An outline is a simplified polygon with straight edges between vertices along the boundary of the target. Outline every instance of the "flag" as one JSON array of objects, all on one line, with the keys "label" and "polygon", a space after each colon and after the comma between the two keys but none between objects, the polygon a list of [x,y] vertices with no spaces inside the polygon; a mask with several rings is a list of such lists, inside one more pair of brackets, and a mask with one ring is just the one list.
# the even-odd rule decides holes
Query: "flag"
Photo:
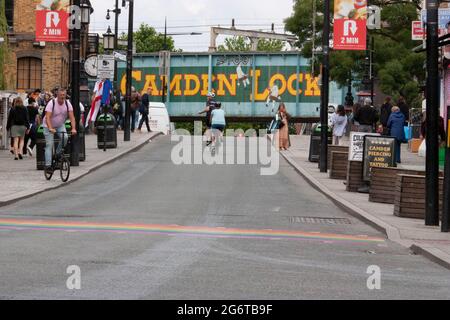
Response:
[{"label": "flag", "polygon": [[98,81],[96,84],[94,89],[95,97],[92,102],[90,110],[88,116],[86,120],[86,127],[88,127],[91,122],[96,121],[101,105],[101,102],[103,94],[103,81]]},{"label": "flag", "polygon": [[112,84],[110,80],[108,79],[106,79],[103,84],[103,92],[102,94],[101,105],[109,105],[112,91]]}]

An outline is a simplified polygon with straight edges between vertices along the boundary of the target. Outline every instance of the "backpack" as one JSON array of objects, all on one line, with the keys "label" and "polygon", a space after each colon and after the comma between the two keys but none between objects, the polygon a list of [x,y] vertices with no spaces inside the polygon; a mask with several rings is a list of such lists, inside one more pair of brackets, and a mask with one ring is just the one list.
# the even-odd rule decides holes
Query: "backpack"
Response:
[{"label": "backpack", "polygon": [[[52,115],[54,112],[55,106],[56,102],[55,104],[55,99],[52,99]],[[67,114],[69,114],[69,109],[68,102],[69,101],[65,100],[66,110],[67,108]],[[43,112],[43,118],[45,118],[46,114],[45,108]]]}]

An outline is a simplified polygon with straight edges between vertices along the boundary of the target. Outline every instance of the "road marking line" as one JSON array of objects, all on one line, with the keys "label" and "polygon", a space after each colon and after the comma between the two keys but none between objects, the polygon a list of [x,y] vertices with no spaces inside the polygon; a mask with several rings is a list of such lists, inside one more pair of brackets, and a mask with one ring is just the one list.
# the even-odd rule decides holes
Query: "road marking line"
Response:
[{"label": "road marking line", "polygon": [[144,224],[110,223],[84,223],[69,221],[47,221],[8,219],[0,219],[0,229],[6,229],[35,230],[81,232],[115,232],[150,234],[177,235],[199,236],[206,237],[218,237],[248,239],[272,239],[295,240],[310,240],[329,241],[333,242],[337,241],[361,243],[384,243],[385,239],[374,237],[363,237],[350,235],[336,234],[320,234],[313,232],[306,232],[282,230],[269,230],[247,229],[217,227],[193,226],[179,226]]}]

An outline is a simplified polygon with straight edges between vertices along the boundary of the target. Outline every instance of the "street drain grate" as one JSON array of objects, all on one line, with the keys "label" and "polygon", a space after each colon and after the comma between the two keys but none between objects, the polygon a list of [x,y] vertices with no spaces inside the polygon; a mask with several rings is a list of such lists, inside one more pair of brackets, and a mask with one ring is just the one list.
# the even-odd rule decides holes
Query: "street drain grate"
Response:
[{"label": "street drain grate", "polygon": [[350,225],[351,223],[352,222],[348,219],[344,218],[327,218],[307,217],[289,217],[289,222],[292,224],[310,224],[331,225]]}]

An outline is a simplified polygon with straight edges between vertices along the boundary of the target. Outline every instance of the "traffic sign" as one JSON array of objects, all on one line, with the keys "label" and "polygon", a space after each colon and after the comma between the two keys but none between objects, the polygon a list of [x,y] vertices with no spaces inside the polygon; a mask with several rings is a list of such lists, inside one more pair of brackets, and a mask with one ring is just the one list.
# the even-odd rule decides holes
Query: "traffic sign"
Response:
[{"label": "traffic sign", "polygon": [[69,42],[69,32],[68,23],[69,15],[66,11],[36,10],[36,41],[41,42],[41,41],[48,42]]},{"label": "traffic sign", "polygon": [[412,21],[412,40],[424,40],[426,37],[425,29],[423,26],[422,21]]},{"label": "traffic sign", "polygon": [[115,67],[115,62],[114,55],[99,55],[98,58],[98,63],[97,67],[98,71],[97,76],[98,79],[114,79]]},{"label": "traffic sign", "polygon": [[353,2],[349,2],[344,0],[335,0],[334,17],[334,42],[333,46],[334,50],[366,50],[367,40],[367,0],[357,0]]},{"label": "traffic sign", "polygon": [[366,37],[367,33],[366,28],[366,20],[360,19],[356,20],[346,19],[335,19],[334,24],[334,44],[333,48],[336,50],[366,50]]}]

